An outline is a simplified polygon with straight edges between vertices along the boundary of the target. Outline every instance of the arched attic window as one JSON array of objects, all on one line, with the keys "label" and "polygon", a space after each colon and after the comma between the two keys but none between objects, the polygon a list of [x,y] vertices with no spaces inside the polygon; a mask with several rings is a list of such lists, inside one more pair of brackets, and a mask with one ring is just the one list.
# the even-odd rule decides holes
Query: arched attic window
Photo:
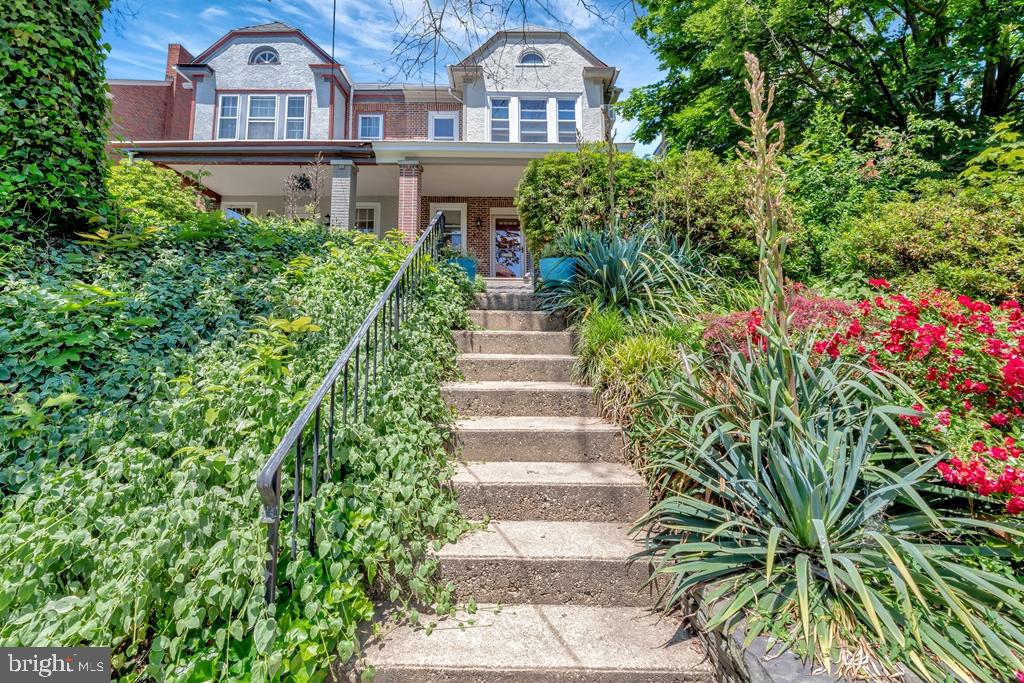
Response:
[{"label": "arched attic window", "polygon": [[249,60],[249,64],[258,65],[280,64],[278,52],[272,48],[268,47],[259,47],[251,53]]},{"label": "arched attic window", "polygon": [[527,50],[521,54],[518,63],[522,66],[541,66],[545,64],[544,57],[539,52],[532,50]]}]

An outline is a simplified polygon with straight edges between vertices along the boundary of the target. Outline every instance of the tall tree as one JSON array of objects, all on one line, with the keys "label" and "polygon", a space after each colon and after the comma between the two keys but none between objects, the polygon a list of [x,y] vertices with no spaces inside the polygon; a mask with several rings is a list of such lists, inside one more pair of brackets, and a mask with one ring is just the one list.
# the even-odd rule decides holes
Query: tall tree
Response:
[{"label": "tall tree", "polygon": [[668,75],[664,80],[633,92],[622,106],[624,115],[640,120],[637,137],[648,142],[664,133],[670,145],[728,146],[735,142],[737,133],[728,116],[729,107],[741,107],[745,95],[742,83],[744,50],[758,54],[769,80],[778,84],[777,111],[797,138],[817,102],[827,102],[846,112],[846,121],[861,130],[876,126],[905,127],[910,116],[941,119],[967,127],[982,126],[987,119],[1019,114],[1024,110],[1024,0],[637,0],[646,13],[634,24],[637,32],[655,51]]}]

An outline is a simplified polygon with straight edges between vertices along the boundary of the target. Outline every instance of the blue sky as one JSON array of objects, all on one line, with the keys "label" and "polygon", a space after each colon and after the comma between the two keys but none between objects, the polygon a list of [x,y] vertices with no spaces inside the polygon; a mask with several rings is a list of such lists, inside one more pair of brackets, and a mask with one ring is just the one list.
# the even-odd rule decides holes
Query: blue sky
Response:
[{"label": "blue sky", "polygon": [[[116,0],[117,18],[106,23],[105,38],[112,48],[107,60],[108,78],[162,79],[167,43],[180,43],[196,55],[232,28],[279,20],[299,28],[330,52],[332,0]],[[417,17],[423,0],[337,0],[336,55],[357,81],[431,82],[434,68],[428,63],[420,74],[398,74],[398,64],[391,52],[398,40],[399,31]],[[660,78],[656,59],[631,29],[632,9],[622,7],[621,0],[605,0],[601,19],[583,9],[575,0],[549,2],[556,15],[545,14],[538,6],[530,10],[529,22],[568,30],[601,59],[622,69],[618,83],[627,93],[631,88],[654,82]],[[616,127],[617,139],[628,140],[636,124],[621,119]],[[440,54],[438,80],[445,81],[444,65],[465,55]],[[474,43],[482,38],[458,36],[457,41]],[[637,147],[639,153],[650,151],[651,145]],[[521,24],[521,17],[510,24]]]}]

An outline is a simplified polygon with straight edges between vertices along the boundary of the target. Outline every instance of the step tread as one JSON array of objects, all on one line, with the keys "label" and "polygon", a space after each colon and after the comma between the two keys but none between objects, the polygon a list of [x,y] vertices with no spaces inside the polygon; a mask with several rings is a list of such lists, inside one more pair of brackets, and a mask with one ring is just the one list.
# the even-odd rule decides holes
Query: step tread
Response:
[{"label": "step tread", "polygon": [[630,524],[613,522],[514,521],[491,521],[487,528],[469,533],[453,544],[449,544],[436,553],[440,559],[504,559],[537,560],[567,559],[572,560],[610,560],[622,563],[641,547],[638,542],[630,538]]},{"label": "step tread", "polygon": [[477,360],[481,361],[488,360],[533,360],[544,361],[548,360],[559,361],[575,361],[577,356],[570,354],[527,354],[505,353],[488,353],[466,352],[458,354],[458,360]]},{"label": "step tread", "polygon": [[541,391],[550,392],[581,393],[592,394],[593,388],[569,382],[556,382],[531,380],[525,381],[490,380],[472,381],[448,382],[442,384],[442,389],[465,391],[488,392],[537,392]]},{"label": "step tread", "polygon": [[498,330],[482,329],[480,330],[453,330],[454,333],[465,335],[478,335],[500,337],[520,336],[531,337],[550,337],[554,336],[567,337],[572,335],[571,330],[552,330],[548,331],[540,330]]},{"label": "step tread", "polygon": [[554,416],[478,416],[461,418],[455,422],[456,431],[463,432],[519,431],[528,432],[606,432],[617,433],[621,430],[617,425],[602,417]]},{"label": "step tread", "polygon": [[616,487],[631,486],[646,488],[644,481],[631,467],[622,463],[597,461],[589,462],[535,462],[494,461],[490,462],[459,463],[452,480],[454,484],[507,484],[545,485],[612,486]]},{"label": "step tread", "polygon": [[680,673],[680,680],[706,680],[710,669],[698,640],[682,627],[678,619],[652,613],[645,608],[562,605],[506,605],[498,609],[484,605],[474,615],[460,614],[461,619],[473,618],[472,625],[445,619],[428,635],[425,629],[403,625],[390,632],[381,643],[367,650],[367,663],[381,669],[424,669],[452,671],[488,671],[521,672],[524,680],[543,672],[564,671],[568,673]]}]

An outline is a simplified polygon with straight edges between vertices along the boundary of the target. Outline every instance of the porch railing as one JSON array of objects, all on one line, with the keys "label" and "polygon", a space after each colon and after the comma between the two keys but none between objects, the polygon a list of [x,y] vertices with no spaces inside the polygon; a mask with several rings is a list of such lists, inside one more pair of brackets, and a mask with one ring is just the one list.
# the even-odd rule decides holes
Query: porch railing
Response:
[{"label": "porch railing", "polygon": [[[290,503],[290,551],[292,560],[296,557],[301,536],[313,550],[316,527],[315,513],[310,512],[308,527],[300,529],[300,509],[304,501],[315,497],[322,481],[341,477],[340,467],[335,471],[334,453],[336,425],[345,426],[367,420],[369,392],[378,375],[387,365],[402,326],[410,314],[416,292],[431,260],[438,259],[444,233],[444,215],[438,212],[418,239],[385,290],[381,294],[316,391],[292,424],[283,439],[257,475],[257,486],[262,502],[262,521],[268,525],[267,556],[265,574],[265,599],[269,604],[275,600],[281,524],[285,506]],[[287,495],[282,491],[283,473],[290,457],[294,472]],[[321,467],[322,454],[326,460]],[[311,457],[306,457],[307,446]]]}]

